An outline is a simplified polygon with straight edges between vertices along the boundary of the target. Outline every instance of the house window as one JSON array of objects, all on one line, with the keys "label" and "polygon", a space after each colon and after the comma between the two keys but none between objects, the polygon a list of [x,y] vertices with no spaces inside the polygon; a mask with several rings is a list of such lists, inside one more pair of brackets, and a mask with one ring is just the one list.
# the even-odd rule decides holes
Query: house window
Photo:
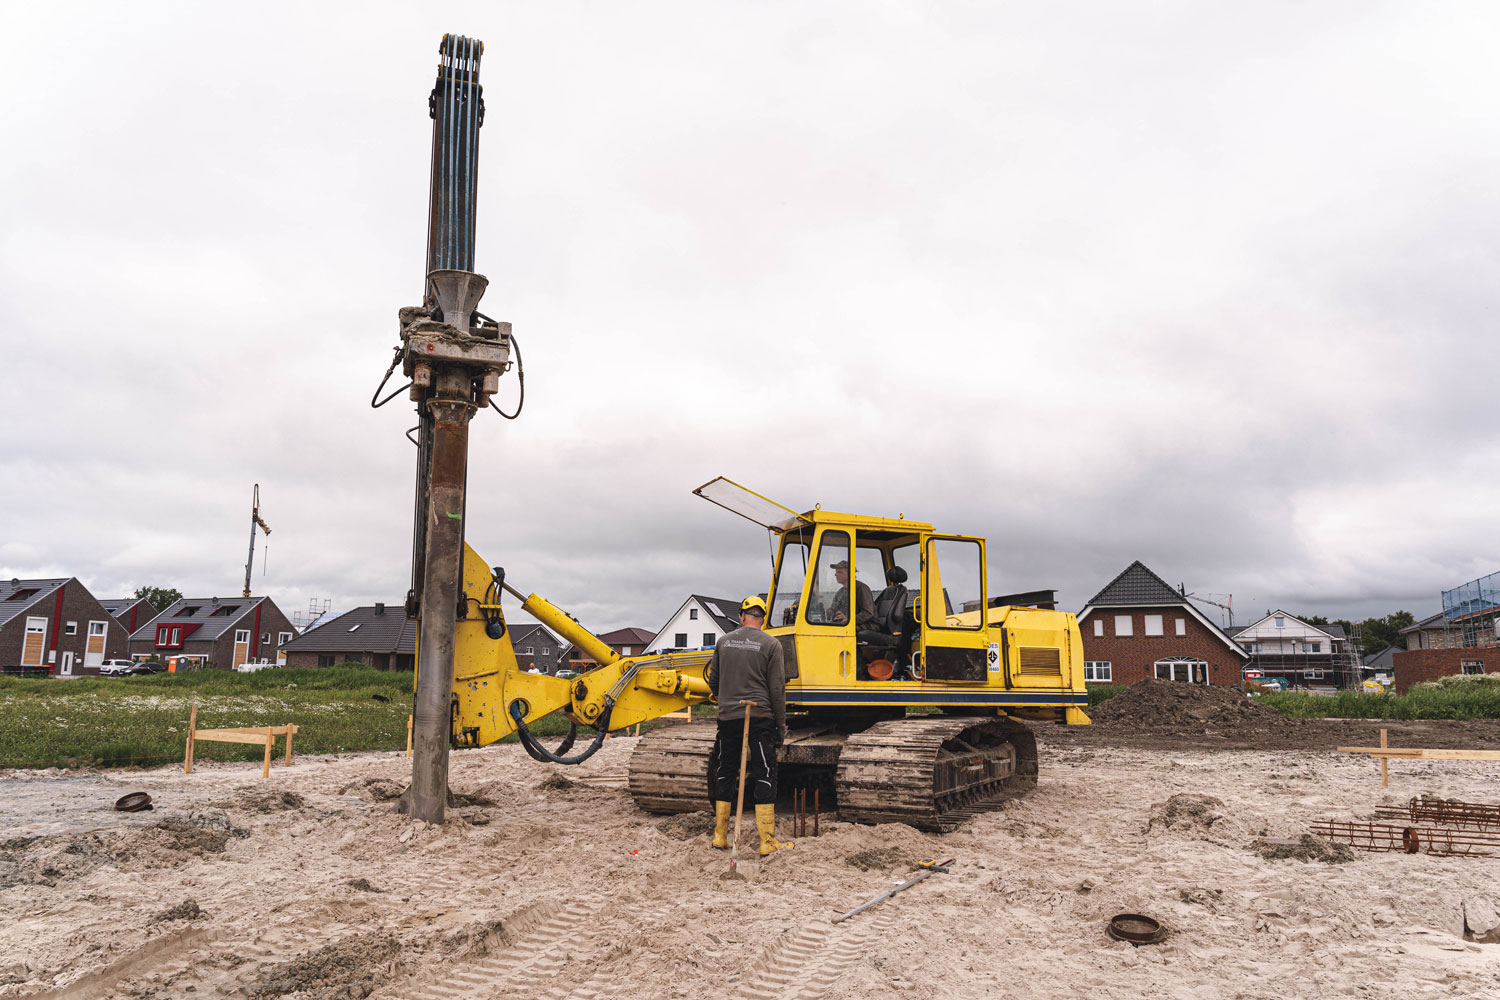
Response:
[{"label": "house window", "polygon": [[250,633],[248,629],[244,629],[240,630],[236,630],[234,640],[236,644],[247,644],[249,641]]},{"label": "house window", "polygon": [[1315,641],[1311,643],[1311,652],[1316,653],[1321,653],[1321,641]]},{"label": "house window", "polygon": [[263,644],[268,644],[270,640],[269,632],[261,634],[260,642]]},{"label": "house window", "polygon": [[1156,661],[1154,665],[1154,676],[1158,679],[1189,683],[1208,684],[1208,664],[1204,661],[1189,657],[1172,657]]},{"label": "house window", "polygon": [[1163,635],[1163,616],[1159,615],[1145,615],[1143,634],[1147,636],[1159,636]]},{"label": "house window", "polygon": [[621,647],[621,655],[631,655],[632,649],[629,645]]},{"label": "house window", "polygon": [[1278,616],[1274,618],[1274,626],[1277,628],[1285,628],[1285,621],[1284,617]]},{"label": "house window", "polygon": [[292,639],[292,633],[288,632],[278,632],[277,646],[279,647],[284,645]]},{"label": "house window", "polygon": [[157,646],[164,646],[168,644],[170,640],[170,630],[164,626],[158,629]]},{"label": "house window", "polygon": [[689,614],[690,620],[698,620],[698,609],[694,608],[689,609]]},{"label": "house window", "polygon": [[1186,633],[1185,622],[1185,618],[1177,618],[1175,621],[1175,634],[1178,636],[1184,636]]},{"label": "house window", "polygon": [[1132,618],[1128,615],[1117,615],[1114,620],[1115,626],[1115,636],[1132,636]]},{"label": "house window", "polygon": [[333,667],[335,658],[333,654],[318,654],[318,667]]},{"label": "house window", "polygon": [[1093,619],[1093,634],[1097,637],[1102,637],[1104,633],[1103,621],[1102,617]]},{"label": "house window", "polygon": [[191,617],[196,615],[200,610],[200,606],[185,606],[174,616],[181,617]]},{"label": "house window", "polygon": [[550,648],[545,647],[541,649],[541,655],[545,656],[550,654]]},{"label": "house window", "polygon": [[88,634],[93,637],[97,637],[106,635],[107,623],[98,621],[91,621],[89,624]]},{"label": "house window", "polygon": [[171,629],[170,645],[175,646],[181,646],[181,631],[179,627],[175,627]]},{"label": "house window", "polygon": [[715,646],[715,637],[713,633],[703,633],[703,646]]},{"label": "house window", "polygon": [[77,621],[69,621],[65,623],[64,631],[64,635],[72,636],[77,634]]},{"label": "house window", "polygon": [[521,655],[534,655],[534,647],[526,647],[521,650]]},{"label": "house window", "polygon": [[1325,673],[1324,669],[1319,668],[1309,668],[1304,671],[1304,678],[1308,680],[1323,680]]},{"label": "house window", "polygon": [[674,646],[680,649],[687,647],[687,633],[676,633],[674,636]]},{"label": "house window", "polygon": [[1466,660],[1461,662],[1461,673],[1465,675],[1483,675],[1485,671],[1483,660]]},{"label": "house window", "polygon": [[1085,661],[1084,670],[1084,681],[1089,682],[1108,682],[1112,680],[1112,665],[1110,661]]}]

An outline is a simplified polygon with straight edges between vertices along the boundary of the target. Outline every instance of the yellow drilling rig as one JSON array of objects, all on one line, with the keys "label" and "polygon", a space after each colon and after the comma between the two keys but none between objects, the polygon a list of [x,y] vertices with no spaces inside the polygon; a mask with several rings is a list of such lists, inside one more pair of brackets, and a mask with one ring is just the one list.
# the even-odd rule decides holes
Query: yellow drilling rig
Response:
[{"label": "yellow drilling rig", "polygon": [[[790,732],[778,754],[790,787],[827,789],[825,801],[853,821],[899,821],[938,831],[1035,785],[1036,742],[1023,720],[1086,724],[1082,645],[1074,616],[1054,609],[1050,592],[991,596],[984,538],[941,533],[922,521],[811,510],[800,514],[721,477],[694,492],[769,529],[777,546],[766,629],[783,647]],[[502,376],[515,365],[521,392],[514,418],[525,400],[520,351],[510,325],[477,311],[488,280],[473,271],[478,137],[485,115],[479,73],[483,45],[476,39],[446,34],[428,110],[433,122],[428,251],[422,304],[400,310],[401,341],[371,404],[380,407],[407,388],[417,407],[417,465],[412,582],[406,613],[419,621],[411,788],[405,801],[417,819],[443,821],[450,747],[487,745],[514,733],[537,760],[577,764],[597,750],[607,734],[710,699],[709,649],[623,657],[537,594],[523,595],[467,545],[464,537],[469,422],[479,410],[491,408]],[[711,723],[690,723],[653,731],[638,743],[630,766],[629,789],[642,808],[657,812],[707,808],[706,766],[716,727]],[[574,679],[546,676],[518,668],[501,601],[507,592],[522,600],[521,608],[599,664]],[[882,631],[858,628],[857,589],[881,587],[895,568],[915,585],[888,605]],[[564,712],[574,726],[561,746],[548,750],[529,730],[538,718]],[[410,381],[381,399],[381,392],[398,365]],[[571,755],[579,726],[594,730],[589,745]]]}]

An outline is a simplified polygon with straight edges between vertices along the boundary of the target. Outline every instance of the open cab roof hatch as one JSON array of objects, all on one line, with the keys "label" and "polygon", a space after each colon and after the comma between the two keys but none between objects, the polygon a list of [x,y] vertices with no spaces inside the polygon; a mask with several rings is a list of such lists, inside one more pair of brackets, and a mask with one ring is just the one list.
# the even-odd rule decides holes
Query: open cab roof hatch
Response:
[{"label": "open cab roof hatch", "polygon": [[721,476],[693,490],[694,494],[773,531],[782,532],[809,525],[810,521],[788,508]]}]

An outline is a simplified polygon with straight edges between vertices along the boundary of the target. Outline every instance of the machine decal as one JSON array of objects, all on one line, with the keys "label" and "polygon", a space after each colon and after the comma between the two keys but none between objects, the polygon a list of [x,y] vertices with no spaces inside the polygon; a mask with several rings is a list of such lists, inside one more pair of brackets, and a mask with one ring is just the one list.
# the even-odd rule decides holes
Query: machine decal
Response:
[{"label": "machine decal", "polygon": [[988,646],[987,659],[988,669],[989,673],[999,673],[1001,670],[1000,645],[998,642],[991,642]]}]

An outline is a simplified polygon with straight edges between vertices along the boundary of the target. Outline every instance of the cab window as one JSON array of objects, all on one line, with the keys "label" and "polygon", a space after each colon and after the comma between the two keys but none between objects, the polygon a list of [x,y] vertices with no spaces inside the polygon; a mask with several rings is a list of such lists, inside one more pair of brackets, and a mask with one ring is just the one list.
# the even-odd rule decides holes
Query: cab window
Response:
[{"label": "cab window", "polygon": [[810,547],[811,531],[784,535],[779,565],[773,589],[768,626],[795,625],[798,606],[807,572]]},{"label": "cab window", "polygon": [[850,553],[849,535],[842,531],[825,531],[819,544],[817,558],[811,576],[806,621],[811,624],[837,624],[840,616],[846,623],[852,615],[848,568]]},{"label": "cab window", "polygon": [[[927,577],[924,583],[924,602],[928,627],[977,629],[984,626],[981,546],[976,541],[934,538],[927,542]],[[949,617],[967,612],[978,612],[968,624],[949,624]]]}]

